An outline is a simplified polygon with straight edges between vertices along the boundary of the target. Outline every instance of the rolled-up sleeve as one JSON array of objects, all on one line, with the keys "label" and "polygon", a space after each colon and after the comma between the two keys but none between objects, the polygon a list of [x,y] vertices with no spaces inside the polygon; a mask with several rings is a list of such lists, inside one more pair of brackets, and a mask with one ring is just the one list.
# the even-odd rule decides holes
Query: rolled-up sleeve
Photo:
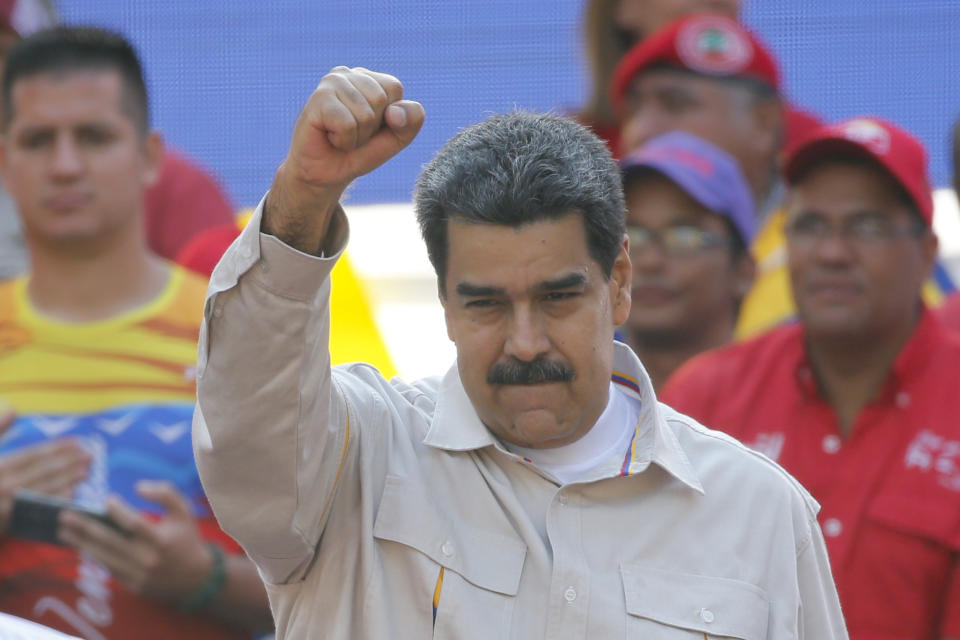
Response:
[{"label": "rolled-up sleeve", "polygon": [[205,305],[198,353],[198,405],[194,416],[193,439],[196,459],[203,485],[221,526],[242,545],[269,582],[281,583],[296,578],[312,560],[348,445],[348,421],[345,403],[333,392],[328,344],[330,273],[345,244],[346,221],[340,209],[334,227],[345,231],[334,256],[319,258],[302,253],[259,231],[263,202],[248,225],[214,269]]}]

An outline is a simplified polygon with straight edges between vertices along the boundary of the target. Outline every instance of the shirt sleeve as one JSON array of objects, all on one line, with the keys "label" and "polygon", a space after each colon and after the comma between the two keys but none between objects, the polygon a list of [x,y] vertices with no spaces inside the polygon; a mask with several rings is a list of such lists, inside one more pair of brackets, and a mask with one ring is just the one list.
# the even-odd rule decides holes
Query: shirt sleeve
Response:
[{"label": "shirt sleeve", "polygon": [[347,219],[339,208],[330,229],[340,236],[335,255],[320,258],[304,254],[259,231],[263,205],[262,201],[250,222],[213,271],[206,301],[198,351],[198,405],[194,417],[193,441],[197,465],[211,505],[223,528],[243,546],[268,582],[281,583],[296,579],[312,560],[349,446],[349,424],[345,400],[333,391],[328,344],[330,273],[346,242]]},{"label": "shirt sleeve", "polygon": [[797,578],[799,594],[798,640],[846,640],[848,636],[830,566],[824,539],[817,523],[814,519],[810,524],[811,535],[809,542],[800,549],[797,556]]}]

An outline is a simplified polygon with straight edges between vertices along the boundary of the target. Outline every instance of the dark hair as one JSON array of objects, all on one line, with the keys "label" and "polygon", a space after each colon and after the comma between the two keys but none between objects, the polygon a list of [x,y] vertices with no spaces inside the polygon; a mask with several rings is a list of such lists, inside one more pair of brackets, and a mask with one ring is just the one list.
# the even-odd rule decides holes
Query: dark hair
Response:
[{"label": "dark hair", "polygon": [[605,277],[609,278],[625,232],[625,207],[619,169],[605,144],[585,127],[568,118],[550,114],[516,112],[494,117],[465,129],[449,141],[426,166],[418,179],[415,197],[415,209],[430,260],[437,274],[441,292],[445,291],[448,243],[447,222],[452,218],[478,224],[492,224],[516,227],[543,220],[554,220],[574,211],[582,215],[590,255],[599,263]]},{"label": "dark hair", "polygon": [[149,129],[149,108],[142,68],[135,50],[130,43],[119,34],[99,28],[58,26],[40,31],[16,43],[9,51],[6,58],[2,84],[3,129],[8,127],[13,115],[12,93],[15,83],[21,79],[42,74],[67,74],[86,71],[114,71],[121,76],[123,87],[123,96],[121,107],[128,113],[140,132],[145,135]]}]

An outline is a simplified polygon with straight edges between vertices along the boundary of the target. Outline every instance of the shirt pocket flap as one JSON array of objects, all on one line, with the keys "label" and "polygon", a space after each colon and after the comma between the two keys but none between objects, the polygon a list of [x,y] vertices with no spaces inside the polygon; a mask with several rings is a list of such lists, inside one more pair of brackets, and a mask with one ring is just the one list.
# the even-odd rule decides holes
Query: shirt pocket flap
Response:
[{"label": "shirt pocket flap", "polygon": [[734,579],[688,574],[650,568],[622,563],[621,568],[627,612],[632,615],[680,628],[693,630],[711,636],[721,636],[749,640],[763,640],[766,636],[769,612],[769,603],[764,591],[757,586]]},{"label": "shirt pocket flap", "polygon": [[449,522],[462,520],[462,516],[447,512],[430,498],[429,489],[395,476],[388,476],[376,518],[373,533],[375,538],[397,542],[417,550],[447,569],[455,572],[474,585],[495,592],[512,596],[517,594],[527,548],[519,538],[499,532],[483,530],[465,523],[453,528]]}]

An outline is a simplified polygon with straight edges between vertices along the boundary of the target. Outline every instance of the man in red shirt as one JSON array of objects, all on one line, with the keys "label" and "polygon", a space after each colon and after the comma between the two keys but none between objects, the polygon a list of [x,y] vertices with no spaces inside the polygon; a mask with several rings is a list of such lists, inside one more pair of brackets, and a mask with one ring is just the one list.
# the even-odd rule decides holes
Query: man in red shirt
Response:
[{"label": "man in red shirt", "polygon": [[937,242],[931,228],[933,206],[925,166],[925,153],[918,140],[889,123],[862,117],[819,130],[789,153],[785,171],[790,184],[786,228],[789,271],[800,322],[775,329],[750,341],[703,354],[677,371],[667,384],[661,399],[707,424],[724,430],[778,461],[801,481],[822,504],[820,519],[852,639],[889,638],[927,640],[960,637],[960,387],[960,343],[921,302],[920,289],[935,261]]}]

